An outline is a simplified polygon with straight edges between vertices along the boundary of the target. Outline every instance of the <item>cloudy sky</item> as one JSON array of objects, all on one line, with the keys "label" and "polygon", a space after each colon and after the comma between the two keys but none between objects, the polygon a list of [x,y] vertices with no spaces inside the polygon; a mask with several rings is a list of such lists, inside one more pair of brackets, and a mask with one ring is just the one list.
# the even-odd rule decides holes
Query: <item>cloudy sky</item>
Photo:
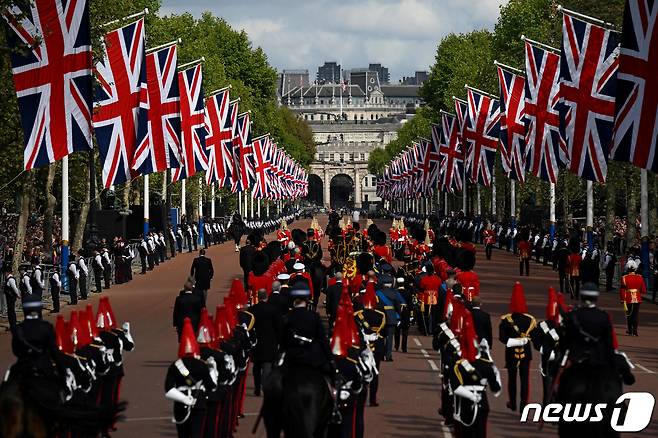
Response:
[{"label": "cloudy sky", "polygon": [[465,32],[480,28],[492,28],[499,14],[499,5],[507,0],[162,0],[161,14],[189,12],[196,16],[207,10],[224,18],[236,29],[244,29],[254,43],[265,50],[271,63],[278,69],[308,68],[313,81],[317,67],[327,60],[342,62],[343,68],[365,67],[372,62],[379,62],[389,68],[392,83],[404,76],[412,75],[415,70],[427,70],[433,62],[437,42],[449,32]]}]

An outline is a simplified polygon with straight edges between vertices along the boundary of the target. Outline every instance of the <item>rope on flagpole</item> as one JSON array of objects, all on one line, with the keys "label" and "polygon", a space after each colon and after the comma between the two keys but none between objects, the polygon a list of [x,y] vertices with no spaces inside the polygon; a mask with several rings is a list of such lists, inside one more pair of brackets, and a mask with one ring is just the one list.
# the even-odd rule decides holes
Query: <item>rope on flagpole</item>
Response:
[{"label": "rope on flagpole", "polygon": [[7,183],[1,187],[0,188],[0,192],[1,192],[6,188],[13,184],[22,174],[26,172],[26,170],[22,170],[13,178]]}]

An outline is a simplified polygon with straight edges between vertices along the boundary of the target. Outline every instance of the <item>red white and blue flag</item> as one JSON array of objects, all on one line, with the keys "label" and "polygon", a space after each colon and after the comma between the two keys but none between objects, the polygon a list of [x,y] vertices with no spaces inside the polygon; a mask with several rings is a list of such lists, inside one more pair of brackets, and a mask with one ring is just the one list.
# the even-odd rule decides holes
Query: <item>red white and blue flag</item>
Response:
[{"label": "red white and blue flag", "polygon": [[11,50],[12,71],[24,135],[24,170],[45,166],[60,159],[75,151],[89,151],[91,146],[92,78],[92,59],[88,5],[86,0],[33,0],[28,11],[12,5],[2,12],[11,32],[7,32],[9,47],[27,46],[26,50]]},{"label": "red white and blue flag", "polygon": [[252,192],[253,197],[259,199],[270,198],[271,187],[269,170],[271,165],[270,162],[270,156],[272,145],[270,138],[266,135],[254,139],[252,143],[254,169],[255,173],[255,184],[253,185]]},{"label": "red white and blue flag", "polygon": [[612,140],[615,111],[615,101],[618,61],[618,39],[616,33],[563,13],[563,35],[560,70],[560,122],[562,137],[566,144],[569,170],[584,179],[599,182],[605,182],[607,171],[607,160]]},{"label": "red white and blue flag", "polygon": [[175,44],[146,55],[146,73],[148,97],[148,142],[144,143],[136,150],[132,168],[143,175],[156,172],[162,172],[169,168],[177,168],[181,166],[180,113],[180,101],[177,74],[177,47]]},{"label": "red white and blue flag", "polygon": [[611,155],[614,160],[630,162],[636,166],[658,172],[658,84],[657,80],[658,70],[658,0],[627,0],[622,31],[618,74],[614,144]]},{"label": "red white and blue flag", "polygon": [[468,106],[467,102],[463,100],[458,98],[454,98],[455,106],[455,112],[457,120],[457,139],[463,146],[463,134],[465,127],[468,115]]},{"label": "red white and blue flag", "polygon": [[250,189],[255,179],[252,152],[253,154],[253,148],[251,136],[251,126],[250,113],[246,112],[238,115],[236,125],[233,141],[233,156],[236,161],[236,166],[239,170],[236,180],[236,185],[231,189],[235,193]]},{"label": "red white and blue flag", "polygon": [[500,108],[498,100],[469,88],[468,93],[468,115],[463,134],[464,143],[466,151],[466,170],[469,175],[469,180],[474,183],[478,183],[487,187],[491,185],[496,152],[498,148],[500,129]]},{"label": "red white and blue flag", "polygon": [[207,169],[208,165],[205,140],[206,133],[204,109],[204,98],[202,82],[202,65],[198,64],[178,73],[178,81],[180,93],[182,159],[183,165],[174,171],[172,180],[177,181],[192,176],[196,173]]},{"label": "red white and blue flag", "polygon": [[559,70],[560,56],[526,41],[525,45],[526,75],[526,100],[525,104],[526,118],[526,169],[541,179],[554,183],[557,181],[559,166],[564,166],[567,160],[566,146],[560,136],[560,119],[558,110],[559,100]]},{"label": "red white and blue flag", "polygon": [[421,139],[420,143],[422,155],[421,156],[422,160],[420,164],[422,173],[422,191],[425,196],[431,196],[438,187],[440,170],[440,166],[439,143],[432,140]]},{"label": "red white and blue flag", "polygon": [[526,132],[525,121],[525,78],[498,65],[498,74],[500,90],[501,124],[500,130],[501,162],[504,170],[509,178],[523,182],[525,175],[525,163],[524,159],[526,150],[525,137]]},{"label": "red white and blue flag", "polygon": [[445,112],[441,112],[441,126],[433,125],[432,129],[433,141],[439,140],[439,152],[441,157],[440,168],[441,179],[440,184],[442,190],[452,193],[456,191],[461,191],[463,186],[462,177],[464,173],[463,154],[462,147],[458,139],[458,122],[456,116]]},{"label": "red white and blue flag", "polygon": [[93,124],[98,144],[101,161],[103,165],[103,184],[107,188],[130,180],[138,174],[132,168],[135,151],[143,147],[148,141],[147,87],[146,83],[144,19],[135,22],[106,34],[104,40],[105,51],[103,60],[96,65],[97,78],[100,85],[96,90],[96,97],[93,118]]},{"label": "red white and blue flag", "polygon": [[232,161],[229,169],[225,165],[225,155],[230,152],[226,149],[230,146],[233,130],[231,124],[226,129],[226,122],[229,115],[230,97],[230,91],[228,87],[219,91],[206,99],[205,115],[206,135],[206,147],[208,154],[208,169],[206,172],[206,181],[208,184],[218,182],[223,187],[227,178],[227,171],[229,179],[233,168]]}]

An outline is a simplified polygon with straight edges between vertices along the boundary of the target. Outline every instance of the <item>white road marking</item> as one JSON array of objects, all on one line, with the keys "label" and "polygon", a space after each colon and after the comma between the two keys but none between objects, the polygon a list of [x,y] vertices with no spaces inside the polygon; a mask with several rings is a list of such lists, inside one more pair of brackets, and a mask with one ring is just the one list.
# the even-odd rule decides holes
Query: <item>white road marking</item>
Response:
[{"label": "white road marking", "polygon": [[439,371],[439,369],[435,362],[433,360],[429,359],[428,362],[433,371]]},{"label": "white road marking", "polygon": [[644,371],[649,374],[655,374],[655,372],[649,369],[638,363],[633,364],[638,367]]},{"label": "white road marking", "polygon": [[445,438],[452,438],[452,433],[449,427],[442,425],[442,431]]},{"label": "white road marking", "polygon": [[429,356],[428,352],[424,349],[420,349],[421,352],[425,358],[428,358]]},{"label": "white road marking", "polygon": [[418,338],[416,337],[413,338],[413,339],[416,345],[420,347],[421,345],[422,347],[422,345]]}]

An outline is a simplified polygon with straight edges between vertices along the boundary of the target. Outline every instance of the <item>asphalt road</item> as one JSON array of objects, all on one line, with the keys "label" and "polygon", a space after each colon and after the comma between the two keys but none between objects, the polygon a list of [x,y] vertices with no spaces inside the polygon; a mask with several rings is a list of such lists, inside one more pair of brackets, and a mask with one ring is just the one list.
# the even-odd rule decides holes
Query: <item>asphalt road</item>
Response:
[{"label": "asphalt road", "polygon": [[[125,377],[121,397],[129,402],[125,422],[119,424],[115,437],[158,437],[177,436],[171,420],[171,403],[165,400],[163,387],[166,370],[177,354],[177,342],[171,319],[173,304],[195,255],[186,253],[166,262],[145,275],[137,275],[131,283],[115,286],[107,292],[119,321],[130,321],[136,343],[135,351],[125,354]],[[408,354],[394,353],[394,362],[382,363],[379,397],[380,407],[366,407],[366,437],[452,437],[452,430],[444,426],[438,414],[440,387],[440,362],[438,356],[431,348],[431,338],[421,336],[412,328],[410,336]],[[496,335],[499,316],[506,313],[513,283],[519,279],[524,286],[530,312],[540,320],[544,317],[548,287],[557,285],[557,275],[551,269],[531,263],[531,277],[518,278],[518,264],[515,255],[496,250],[491,261],[484,259],[483,249],[479,246],[476,270],[480,277],[483,308],[491,314]],[[625,319],[616,293],[601,295],[601,306],[612,314],[621,349],[627,353],[636,366],[634,372],[638,382],[626,391],[646,391],[658,396],[658,306],[643,303],[640,313],[640,338],[625,336]],[[519,413],[509,411],[505,406],[507,398],[504,390],[497,399],[490,395],[489,437],[542,437],[557,436],[556,428],[547,425],[540,431],[537,426],[519,422]],[[210,247],[207,255],[213,260],[216,275],[208,295],[208,302],[211,313],[227,291],[232,278],[242,275],[237,256],[231,243]],[[262,400],[252,395],[252,381],[249,377],[245,407],[246,418],[241,421],[237,437],[254,436],[250,433]],[[0,334],[0,371],[5,369],[13,362],[9,334]],[[531,401],[541,401],[541,382],[535,359],[531,372]],[[493,348],[494,359],[501,369],[504,388],[508,380],[503,365],[503,345],[495,341]],[[658,409],[654,409],[653,420],[649,427],[637,436],[658,436]],[[265,437],[265,431],[262,424],[255,436]],[[302,221],[292,225],[304,229],[309,221]],[[390,223],[382,221],[378,226],[387,230]],[[91,299],[95,307],[99,296],[95,295]],[[74,307],[65,306],[62,311],[67,312]]]}]

